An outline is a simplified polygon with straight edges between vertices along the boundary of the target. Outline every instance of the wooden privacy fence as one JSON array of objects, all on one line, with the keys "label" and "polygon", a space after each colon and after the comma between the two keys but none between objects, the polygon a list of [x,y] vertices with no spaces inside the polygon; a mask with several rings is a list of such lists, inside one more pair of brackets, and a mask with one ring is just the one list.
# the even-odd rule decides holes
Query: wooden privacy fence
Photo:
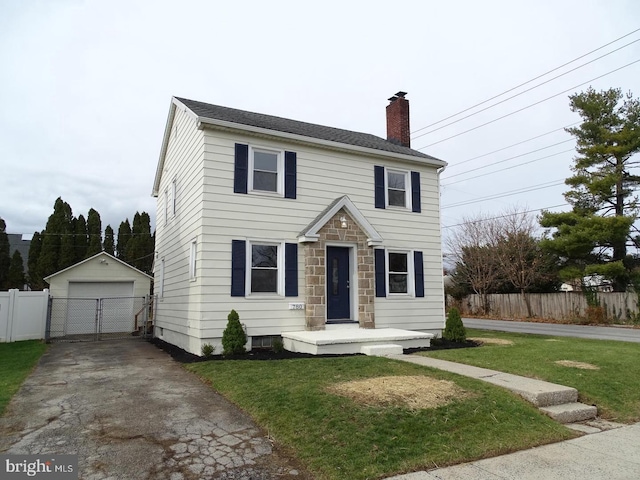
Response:
[{"label": "wooden privacy fence", "polygon": [[[527,294],[530,302],[533,317],[560,320],[574,320],[588,317],[586,297],[580,292],[560,292],[558,293],[534,294]],[[473,294],[466,297],[461,300],[455,300],[450,295],[447,299],[448,306],[457,306],[460,310],[462,315],[481,315],[485,314],[495,318],[528,318],[527,307],[521,294],[492,294],[486,295],[489,307],[489,311],[485,313],[483,309],[482,296]],[[633,292],[614,292],[610,293],[597,293],[605,318],[610,322],[629,322],[637,318],[638,310],[638,296]]]}]

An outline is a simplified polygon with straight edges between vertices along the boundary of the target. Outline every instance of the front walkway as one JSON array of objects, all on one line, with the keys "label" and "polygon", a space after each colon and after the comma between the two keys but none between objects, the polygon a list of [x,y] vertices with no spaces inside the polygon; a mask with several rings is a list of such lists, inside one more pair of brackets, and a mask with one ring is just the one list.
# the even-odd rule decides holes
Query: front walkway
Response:
[{"label": "front walkway", "polygon": [[171,359],[165,352],[142,340],[128,340],[84,343],[53,343],[11,402],[4,416],[0,418],[0,452],[7,454],[79,454],[80,478],[85,480],[156,479],[160,480],[207,479],[304,479],[309,478],[294,462],[275,453],[270,439],[241,411]]}]

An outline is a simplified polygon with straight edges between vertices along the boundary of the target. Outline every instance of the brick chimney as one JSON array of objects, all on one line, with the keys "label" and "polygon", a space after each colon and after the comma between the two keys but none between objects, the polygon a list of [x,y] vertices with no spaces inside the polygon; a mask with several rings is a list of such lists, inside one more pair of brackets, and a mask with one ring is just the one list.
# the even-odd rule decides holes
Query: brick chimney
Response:
[{"label": "brick chimney", "polygon": [[386,107],[387,127],[387,140],[403,146],[410,147],[409,105],[408,100],[404,98],[407,93],[401,91],[389,98],[390,104]]}]

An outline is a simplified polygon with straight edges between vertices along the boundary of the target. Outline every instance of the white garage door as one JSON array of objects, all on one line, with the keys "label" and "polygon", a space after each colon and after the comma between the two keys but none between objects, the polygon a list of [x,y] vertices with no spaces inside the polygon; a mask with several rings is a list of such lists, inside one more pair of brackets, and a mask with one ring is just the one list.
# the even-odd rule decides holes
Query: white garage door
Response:
[{"label": "white garage door", "polygon": [[99,331],[103,333],[130,332],[134,330],[134,315],[133,282],[70,282],[68,293],[68,308],[66,328],[66,335],[89,334]]},{"label": "white garage door", "polygon": [[69,282],[68,298],[102,298],[125,297],[133,297],[133,282]]}]

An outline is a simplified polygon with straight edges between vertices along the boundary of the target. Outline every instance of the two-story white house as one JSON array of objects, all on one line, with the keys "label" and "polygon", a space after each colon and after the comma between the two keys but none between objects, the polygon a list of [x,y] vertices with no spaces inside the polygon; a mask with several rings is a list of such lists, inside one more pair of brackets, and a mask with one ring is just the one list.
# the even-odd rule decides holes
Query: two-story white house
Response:
[{"label": "two-story white house", "polygon": [[155,289],[158,300],[155,315],[155,336],[198,355],[203,344],[210,343],[221,353],[221,339],[231,308],[237,311],[250,339],[247,347],[267,346],[273,338],[295,333],[336,329],[399,329],[438,334],[444,326],[444,306],[439,205],[439,174],[447,163],[410,148],[409,127],[409,103],[401,91],[387,105],[387,140],[376,136],[178,98],[172,98],[153,189],[157,202]]}]

